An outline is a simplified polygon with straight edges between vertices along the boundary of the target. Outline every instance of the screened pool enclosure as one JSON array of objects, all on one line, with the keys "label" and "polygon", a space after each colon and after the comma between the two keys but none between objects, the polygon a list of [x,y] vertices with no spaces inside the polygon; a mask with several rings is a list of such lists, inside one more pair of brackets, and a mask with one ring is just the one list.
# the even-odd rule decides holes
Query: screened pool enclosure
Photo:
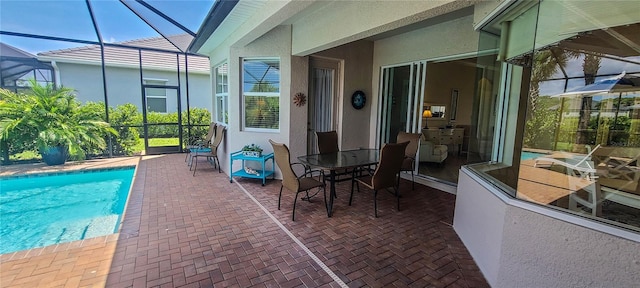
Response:
[{"label": "screened pool enclosure", "polygon": [[[90,150],[89,157],[106,157],[135,154],[143,151],[147,154],[182,152],[187,143],[205,134],[211,120],[212,100],[208,57],[188,52],[197,30],[212,6],[219,5],[220,1],[159,1],[155,0],[109,1],[76,0],[72,1],[0,1],[1,87],[17,93],[28,93],[31,78],[41,85],[72,88],[77,100],[87,109],[99,110],[103,119],[118,131],[118,137],[107,137],[108,148],[99,150]],[[13,145],[6,140],[3,146],[3,163],[28,158],[24,152],[36,150],[34,145]]]}]

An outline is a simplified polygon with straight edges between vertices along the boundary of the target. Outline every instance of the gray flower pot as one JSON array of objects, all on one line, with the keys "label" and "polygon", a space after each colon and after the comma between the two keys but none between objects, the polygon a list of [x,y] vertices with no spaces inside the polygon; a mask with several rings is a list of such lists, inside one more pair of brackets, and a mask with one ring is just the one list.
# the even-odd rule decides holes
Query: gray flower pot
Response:
[{"label": "gray flower pot", "polygon": [[61,165],[65,163],[68,157],[68,148],[64,146],[54,146],[52,147],[48,147],[43,151],[41,153],[43,160],[46,164],[51,166],[54,165]]}]

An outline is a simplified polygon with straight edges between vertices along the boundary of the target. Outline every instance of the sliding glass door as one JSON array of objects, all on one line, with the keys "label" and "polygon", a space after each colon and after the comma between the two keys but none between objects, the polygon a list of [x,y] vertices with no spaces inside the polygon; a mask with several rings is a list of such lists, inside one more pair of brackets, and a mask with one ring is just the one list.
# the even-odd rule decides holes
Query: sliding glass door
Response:
[{"label": "sliding glass door", "polygon": [[387,67],[383,67],[381,72],[380,97],[379,116],[380,114],[378,145],[381,147],[384,143],[395,142],[398,132],[403,131],[417,133],[421,132],[421,114],[424,91],[424,85],[426,69],[426,62],[422,61],[397,66]]}]

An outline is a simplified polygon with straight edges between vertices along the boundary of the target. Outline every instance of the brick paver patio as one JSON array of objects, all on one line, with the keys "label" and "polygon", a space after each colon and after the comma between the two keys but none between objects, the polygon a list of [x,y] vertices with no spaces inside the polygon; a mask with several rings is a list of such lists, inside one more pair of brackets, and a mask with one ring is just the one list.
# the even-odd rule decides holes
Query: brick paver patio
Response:
[{"label": "brick paver patio", "polygon": [[401,212],[395,210],[395,198],[386,193],[378,193],[379,218],[373,218],[373,192],[364,189],[354,195],[353,206],[348,206],[350,181],[339,183],[333,218],[327,218],[322,197],[314,197],[311,203],[298,200],[295,223],[290,220],[294,193],[283,193],[282,210],[276,210],[280,180],[269,180],[264,188],[256,179],[238,179],[230,184],[227,175],[202,164],[194,178],[184,162],[184,155],[144,156],[139,163],[136,177],[120,234],[1,255],[0,280],[1,287],[223,287],[383,287],[489,287],[477,267],[451,226],[455,199],[454,195],[419,185],[412,192],[410,182],[402,180]]}]

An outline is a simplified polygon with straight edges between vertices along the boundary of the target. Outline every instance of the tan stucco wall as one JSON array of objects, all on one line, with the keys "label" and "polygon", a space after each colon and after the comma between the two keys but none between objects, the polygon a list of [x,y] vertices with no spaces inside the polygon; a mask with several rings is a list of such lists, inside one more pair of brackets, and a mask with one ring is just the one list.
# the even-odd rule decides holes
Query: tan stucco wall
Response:
[{"label": "tan stucco wall", "polygon": [[482,21],[487,17],[491,15],[491,14],[502,2],[511,1],[513,0],[485,0],[479,2],[474,5],[474,25],[476,25]]},{"label": "tan stucco wall", "polygon": [[[374,123],[378,117],[377,112],[379,89],[380,67],[384,66],[408,63],[413,61],[438,59],[450,56],[468,55],[468,57],[472,57],[477,52],[479,35],[472,27],[473,21],[473,15],[468,15],[464,17],[444,22],[391,37],[375,41],[374,46],[372,83],[371,84],[373,96],[371,99],[374,109],[371,114],[371,123]],[[377,126],[370,125],[370,145],[374,145]],[[458,114],[462,113],[459,109]]]},{"label": "tan stucco wall", "polygon": [[[266,34],[277,26],[284,25],[289,25],[284,22],[315,3],[312,1],[303,1],[281,0],[276,1],[264,0],[239,1],[234,10],[242,11],[237,14],[232,12],[220,25],[216,30],[201,47],[198,52],[209,56],[216,55],[225,55],[227,48],[231,46],[240,47],[245,46]],[[215,51],[221,48],[221,51]]]},{"label": "tan stucco wall", "polygon": [[[320,56],[343,60],[343,88],[340,101],[341,135],[350,135],[341,139],[340,148],[375,147],[378,75],[380,65],[446,55],[452,50],[445,46],[455,44],[457,50],[466,52],[475,51],[477,37],[471,29],[472,16],[470,11],[467,17],[377,41],[377,64],[373,42],[369,40],[355,41],[373,35],[385,32],[472,5],[472,1],[405,1],[392,3],[388,1],[354,1],[320,2],[302,4],[289,1],[285,1],[260,9],[225,40],[214,46],[205,45],[201,52],[209,55],[212,66],[229,59],[230,85],[230,127],[227,153],[238,149],[244,144],[253,142],[268,147],[269,134],[277,141],[288,142],[294,156],[305,154],[306,144],[306,110],[291,104],[291,95],[301,91],[308,95],[308,62],[307,58],[297,59],[290,55],[306,55],[317,50]],[[233,114],[241,111],[238,80],[240,63],[239,56],[281,56],[281,88],[281,130],[279,134],[267,133],[240,132],[241,116]],[[364,109],[354,110],[350,103],[351,94],[357,90],[363,90],[367,96],[367,104]],[[254,40],[256,33],[275,25],[279,23],[292,23],[286,36],[281,26]],[[439,39],[445,37],[449,41],[433,41],[426,38]],[[366,17],[353,17],[362,14],[366,10]]]},{"label": "tan stucco wall", "polygon": [[[289,143],[290,130],[290,114],[286,112],[292,109],[290,100],[291,90],[291,81],[292,61],[290,47],[290,26],[279,26],[245,47],[238,47],[230,49],[229,64],[229,122],[227,133],[230,137],[222,147],[224,151],[219,151],[220,161],[225,172],[232,171],[227,168],[229,160],[229,153],[240,150],[244,145],[254,143],[264,148],[266,154],[273,151],[268,139],[272,139],[277,142]],[[242,59],[249,57],[280,57],[280,63],[280,125],[280,132],[254,132],[242,131],[242,110],[241,84],[242,74],[241,70]],[[240,168],[240,161],[234,164],[234,170]]]},{"label": "tan stucco wall", "polygon": [[[290,152],[294,158],[298,156],[307,154],[307,141],[308,103],[309,90],[308,86],[309,74],[309,57],[303,57],[291,56],[292,73],[291,74],[291,92],[287,99],[290,104],[291,110],[289,111],[290,115],[290,122],[288,123],[290,131],[289,138],[289,144]],[[299,107],[293,104],[293,95],[299,92],[304,93],[307,97],[307,103],[304,105]],[[286,112],[281,110],[281,113]]]},{"label": "tan stucco wall", "polygon": [[[339,110],[342,111],[340,118],[341,142],[339,146],[342,150],[355,149],[362,147],[370,147],[368,143],[370,121],[369,117],[372,107],[370,100],[375,97],[372,93],[371,84],[372,82],[371,75],[373,56],[373,42],[363,40],[358,41],[320,52],[314,55],[338,59],[343,61],[343,90],[340,96],[340,106]],[[367,98],[367,103],[363,109],[357,110],[351,106],[351,95],[358,90],[363,91]]]},{"label": "tan stucco wall", "polygon": [[473,15],[452,20],[376,41],[374,49],[374,65],[379,66],[395,64],[411,61],[430,59],[467,53],[476,52],[478,47],[478,40],[479,36],[477,32],[473,30]]},{"label": "tan stucco wall", "polygon": [[367,1],[334,1],[318,7],[293,22],[293,55],[305,55],[372,36],[441,15],[473,5],[474,1],[380,1],[371,0]]}]

